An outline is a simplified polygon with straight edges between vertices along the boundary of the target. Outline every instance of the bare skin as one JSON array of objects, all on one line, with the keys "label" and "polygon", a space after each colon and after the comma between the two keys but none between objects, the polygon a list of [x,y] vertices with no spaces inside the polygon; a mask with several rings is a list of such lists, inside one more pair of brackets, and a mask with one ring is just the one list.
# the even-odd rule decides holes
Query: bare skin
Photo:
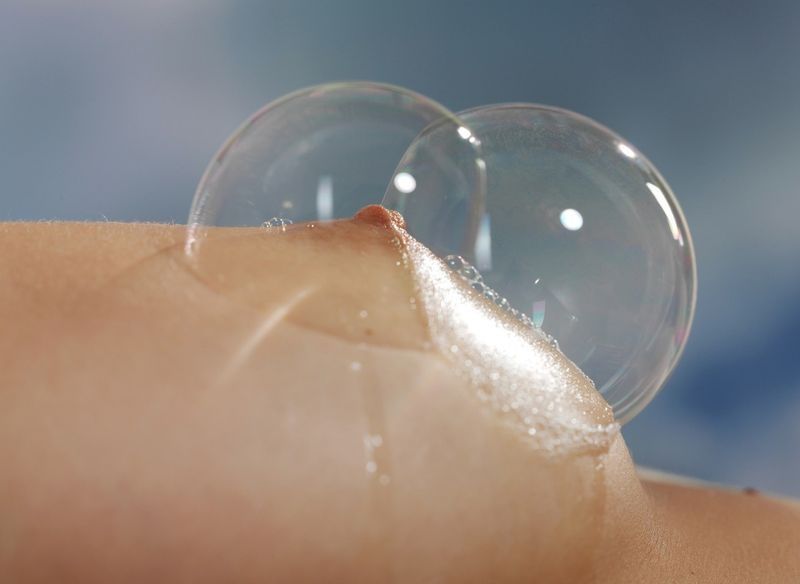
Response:
[{"label": "bare skin", "polygon": [[[103,224],[0,224],[0,316],[0,582],[615,582],[790,582],[800,580],[800,513],[796,506],[759,496],[640,479],[619,433],[600,443],[570,437],[565,448],[553,449],[518,430],[477,394],[438,350],[413,277],[392,234],[392,218],[375,208],[351,221],[295,229],[265,243],[264,235],[216,231],[197,265],[188,265],[183,255],[184,229],[176,226]],[[546,434],[560,431],[552,419],[583,417],[602,426],[610,421],[602,400],[568,361],[544,343],[530,342],[531,358],[541,358],[546,375],[570,388],[560,414],[543,412],[532,424]],[[545,388],[532,382],[523,389],[534,397]],[[487,322],[503,316],[483,310]]]}]

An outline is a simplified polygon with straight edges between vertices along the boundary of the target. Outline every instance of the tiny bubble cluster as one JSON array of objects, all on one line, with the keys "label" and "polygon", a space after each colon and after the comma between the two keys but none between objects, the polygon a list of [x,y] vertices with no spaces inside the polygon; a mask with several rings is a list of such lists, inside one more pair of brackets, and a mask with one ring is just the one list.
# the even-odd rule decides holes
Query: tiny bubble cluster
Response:
[{"label": "tiny bubble cluster", "polygon": [[[598,401],[596,413],[588,411],[580,397],[586,386],[582,384],[579,371],[565,368],[563,357],[552,351],[544,350],[540,341],[555,342],[547,334],[518,312],[508,307],[505,312],[526,326],[515,326],[510,319],[499,318],[476,301],[474,283],[484,283],[481,273],[461,256],[447,256],[443,262],[416,241],[409,239],[408,248],[421,306],[428,318],[432,340],[454,368],[475,391],[478,399],[497,411],[504,423],[521,432],[526,441],[554,455],[579,452],[599,452],[606,449],[619,429],[607,404]],[[468,284],[469,288],[460,285],[459,279]],[[494,297],[483,294],[484,298],[494,301]]]},{"label": "tiny bubble cluster", "polygon": [[291,220],[279,217],[273,217],[262,223],[262,227],[269,229],[279,229],[285,231],[287,226],[293,223]]},{"label": "tiny bubble cluster", "polygon": [[[449,255],[444,258],[445,264],[463,279],[477,293],[500,308],[508,314],[529,328],[541,331],[541,327],[525,314],[512,307],[509,301],[485,283],[479,271],[465,259],[461,256],[455,255]],[[549,344],[555,348],[559,348],[557,340],[550,335],[545,333],[545,337]]]}]

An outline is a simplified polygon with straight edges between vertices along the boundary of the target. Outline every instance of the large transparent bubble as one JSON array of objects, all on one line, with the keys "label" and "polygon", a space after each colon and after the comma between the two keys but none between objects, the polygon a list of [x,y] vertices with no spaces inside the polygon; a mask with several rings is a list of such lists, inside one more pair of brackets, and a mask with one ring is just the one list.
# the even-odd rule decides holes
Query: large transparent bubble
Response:
[{"label": "large transparent bubble", "polygon": [[624,139],[586,117],[564,110],[528,104],[511,104],[476,108],[432,125],[419,136],[398,166],[382,203],[404,214],[409,232],[441,257],[448,258],[450,264],[465,273],[493,299],[533,326],[540,327],[557,341],[561,350],[593,380],[622,423],[630,419],[652,399],[676,364],[686,340],[693,315],[695,296],[695,264],[690,236],[681,211],[669,187],[652,164]]},{"label": "large transparent bubble", "polygon": [[367,82],[353,82],[322,85],[298,91],[269,104],[251,117],[227,141],[211,161],[198,187],[190,214],[187,251],[196,256],[210,228],[216,226],[241,227],[267,225],[281,226],[300,221],[322,221],[353,216],[364,205],[379,203],[397,164],[414,139],[426,126],[438,120],[452,118],[452,113],[430,99],[399,87]]}]

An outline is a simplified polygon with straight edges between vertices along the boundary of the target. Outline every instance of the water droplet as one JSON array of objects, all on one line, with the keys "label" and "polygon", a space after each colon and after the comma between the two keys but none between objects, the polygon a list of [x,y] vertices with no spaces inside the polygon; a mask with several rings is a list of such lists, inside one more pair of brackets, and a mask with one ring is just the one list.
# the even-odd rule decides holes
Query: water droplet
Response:
[{"label": "water droplet", "polygon": [[359,317],[362,319],[366,319],[368,316],[368,311],[366,310],[361,310],[359,313]]},{"label": "water droplet", "polygon": [[354,361],[350,363],[350,369],[355,372],[361,371],[362,367],[362,366],[361,362],[355,361]]}]

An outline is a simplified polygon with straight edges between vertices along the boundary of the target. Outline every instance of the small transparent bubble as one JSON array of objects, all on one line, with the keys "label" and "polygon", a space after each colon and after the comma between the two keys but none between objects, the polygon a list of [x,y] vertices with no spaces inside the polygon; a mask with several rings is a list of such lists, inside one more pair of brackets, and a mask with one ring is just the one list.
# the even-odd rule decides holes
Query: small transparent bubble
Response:
[{"label": "small transparent bubble", "polygon": [[459,274],[465,279],[472,282],[479,282],[483,279],[477,269],[471,265],[466,264],[459,270]]},{"label": "small transparent bubble", "polygon": [[445,262],[449,267],[455,271],[459,271],[463,266],[464,268],[465,263],[464,259],[460,256],[454,255],[450,255],[445,258]]}]

